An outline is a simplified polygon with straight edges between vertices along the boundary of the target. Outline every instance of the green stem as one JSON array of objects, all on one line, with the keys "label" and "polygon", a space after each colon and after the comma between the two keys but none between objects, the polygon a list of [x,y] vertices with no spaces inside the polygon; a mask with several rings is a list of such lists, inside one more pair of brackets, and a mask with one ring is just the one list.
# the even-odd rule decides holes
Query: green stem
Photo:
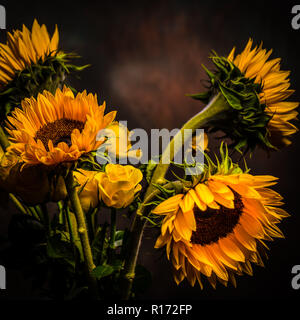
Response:
[{"label": "green stem", "polygon": [[[121,289],[122,294],[121,296],[122,300],[127,300],[130,298],[132,286],[135,275],[135,269],[140,247],[143,233],[147,220],[140,215],[136,215],[132,224],[130,234],[128,247],[127,251],[127,255],[125,259],[125,263],[121,281]],[[170,182],[163,186],[168,189],[174,188],[179,190],[183,187],[181,181],[173,181],[175,182]],[[160,193],[159,189],[154,189],[150,195],[146,198],[145,198],[144,202],[150,202],[154,197]]]},{"label": "green stem", "polygon": [[7,148],[10,144],[8,139],[2,127],[0,125],[0,144],[4,152],[5,152]]},{"label": "green stem", "polygon": [[98,246],[100,254],[99,256],[99,260],[97,262],[98,264],[102,264],[103,263],[104,251],[104,247],[106,236],[107,231],[108,227],[108,223],[106,221],[101,228],[99,239],[99,244]]},{"label": "green stem", "polygon": [[130,299],[133,282],[135,275],[135,269],[138,255],[141,243],[143,233],[146,222],[146,220],[141,218],[141,216],[136,215],[132,224],[131,231],[129,237],[129,242],[127,252],[127,257],[126,257],[123,271],[121,281],[121,299],[126,300]]},{"label": "green stem", "polygon": [[83,210],[81,206],[80,202],[76,188],[76,184],[74,180],[73,171],[70,169],[65,179],[66,186],[69,197],[71,203],[76,217],[78,229],[79,234],[84,255],[84,260],[86,267],[89,284],[89,288],[93,296],[93,298],[98,299],[97,284],[96,278],[93,276],[92,272],[95,267],[88,235],[87,227]]},{"label": "green stem", "polygon": [[163,180],[168,170],[170,163],[178,152],[182,146],[184,139],[184,130],[189,129],[193,132],[197,129],[199,129],[218,117],[228,108],[228,105],[224,99],[223,95],[219,94],[215,95],[209,103],[204,109],[194,116],[184,124],[180,131],[174,136],[169,145],[164,151],[161,157],[160,163],[159,163],[154,171],[150,184],[145,195],[145,199],[152,192],[154,187],[153,184],[158,183]]},{"label": "green stem", "polygon": [[33,216],[39,221],[42,221],[43,216],[42,218],[41,215],[39,215],[38,211],[33,207],[28,207],[28,208],[32,215]]},{"label": "green stem", "polygon": [[16,206],[20,211],[21,213],[26,214],[27,214],[27,211],[26,210],[19,200],[11,193],[9,193],[9,196]]},{"label": "green stem", "polygon": [[95,217],[98,211],[98,208],[94,208],[96,209],[91,209],[87,212],[85,216],[86,216],[86,220],[88,228],[88,233],[91,244],[93,242],[95,235]]},{"label": "green stem", "polygon": [[59,224],[64,225],[65,225],[66,222],[65,221],[66,217],[65,212],[63,201],[58,201],[57,204],[59,212],[58,218]]},{"label": "green stem", "polygon": [[71,215],[69,207],[67,206],[65,210],[65,213],[67,221],[68,229],[69,229],[70,241],[73,247],[75,248],[75,238],[74,229],[72,223],[71,218],[70,214]]},{"label": "green stem", "polygon": [[144,230],[147,220],[142,218],[145,209],[145,205],[151,198],[151,196],[155,190],[154,184],[163,182],[171,161],[180,149],[184,140],[182,139],[185,129],[190,129],[194,132],[195,130],[207,125],[210,121],[214,120],[223,115],[223,113],[227,110],[228,106],[222,95],[220,93],[215,96],[212,99],[204,109],[186,122],[178,133],[174,136],[169,145],[164,151],[161,157],[160,163],[156,167],[149,185],[144,196],[144,200],[137,213],[132,224],[130,240],[128,247],[128,255],[125,260],[122,283],[122,299],[127,300],[130,298],[132,285],[135,274],[136,263]]},{"label": "green stem", "polygon": [[116,225],[116,221],[117,215],[116,210],[115,208],[111,208],[111,217],[110,234],[109,248],[108,257],[108,261],[111,262],[113,257],[115,246]]},{"label": "green stem", "polygon": [[49,236],[51,233],[51,223],[49,213],[46,204],[41,204],[41,206],[36,206],[37,211],[41,214],[42,214],[45,227]]}]

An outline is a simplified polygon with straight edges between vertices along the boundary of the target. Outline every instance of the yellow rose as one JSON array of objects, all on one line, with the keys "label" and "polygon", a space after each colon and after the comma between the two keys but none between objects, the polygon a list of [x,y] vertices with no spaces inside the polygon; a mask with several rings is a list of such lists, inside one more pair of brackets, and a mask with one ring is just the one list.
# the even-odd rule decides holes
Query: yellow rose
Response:
[{"label": "yellow rose", "polygon": [[78,169],[80,170],[74,172],[74,175],[77,181],[77,182],[81,185],[76,188],[79,192],[79,196],[82,208],[86,212],[91,208],[95,208],[97,207],[99,202],[98,181],[93,177],[99,173],[96,171],[89,171],[81,169]]},{"label": "yellow rose", "polygon": [[99,194],[101,199],[107,206],[117,208],[122,208],[126,207],[131,204],[134,199],[136,193],[140,191],[142,187],[139,183],[143,177],[142,172],[138,169],[130,165],[123,166],[118,164],[108,164],[105,168],[105,172],[99,173],[94,177],[98,181],[99,189]]}]

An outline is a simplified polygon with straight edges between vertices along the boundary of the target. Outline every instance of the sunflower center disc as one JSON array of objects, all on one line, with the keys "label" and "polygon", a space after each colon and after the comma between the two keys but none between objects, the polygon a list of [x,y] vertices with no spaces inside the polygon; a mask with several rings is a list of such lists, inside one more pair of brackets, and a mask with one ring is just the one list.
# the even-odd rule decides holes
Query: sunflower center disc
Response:
[{"label": "sunflower center disc", "polygon": [[48,145],[49,140],[52,140],[54,146],[57,146],[58,143],[63,142],[67,143],[69,147],[71,144],[71,134],[74,129],[78,129],[81,133],[84,127],[84,123],[78,120],[66,119],[58,119],[43,126],[37,131],[35,136],[35,140],[41,140],[46,149],[49,150]]},{"label": "sunflower center disc", "polygon": [[240,195],[233,191],[234,195],[234,208],[232,209],[220,205],[220,209],[213,209],[209,208],[204,212],[199,210],[196,204],[194,208],[194,212],[196,223],[196,231],[192,232],[191,242],[194,244],[207,245],[216,242],[221,238],[225,238],[228,234],[232,233],[234,228],[237,224],[241,215],[244,206]]}]

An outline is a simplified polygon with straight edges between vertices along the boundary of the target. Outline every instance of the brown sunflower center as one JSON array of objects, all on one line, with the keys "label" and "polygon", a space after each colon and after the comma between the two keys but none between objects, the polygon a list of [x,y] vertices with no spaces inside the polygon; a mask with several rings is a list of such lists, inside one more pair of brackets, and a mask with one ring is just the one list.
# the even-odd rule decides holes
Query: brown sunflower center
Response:
[{"label": "brown sunflower center", "polygon": [[234,195],[234,208],[230,209],[221,205],[220,204],[220,209],[213,209],[209,208],[204,212],[199,210],[195,204],[194,212],[196,223],[196,231],[192,232],[191,242],[194,244],[207,245],[216,242],[220,239],[225,237],[229,234],[232,233],[234,228],[238,223],[244,206],[240,195],[233,191]]},{"label": "brown sunflower center", "polygon": [[49,140],[52,140],[54,146],[57,146],[58,143],[63,142],[67,143],[69,147],[71,144],[71,134],[74,129],[78,129],[81,133],[84,127],[84,123],[82,121],[69,119],[58,119],[43,126],[37,131],[34,140],[41,140],[46,149],[49,150],[48,145]]}]

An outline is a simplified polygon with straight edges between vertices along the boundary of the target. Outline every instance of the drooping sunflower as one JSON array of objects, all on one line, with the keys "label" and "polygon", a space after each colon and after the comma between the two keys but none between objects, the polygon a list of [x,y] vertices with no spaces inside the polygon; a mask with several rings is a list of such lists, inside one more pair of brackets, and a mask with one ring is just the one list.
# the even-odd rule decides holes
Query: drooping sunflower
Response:
[{"label": "drooping sunflower", "polygon": [[297,127],[288,121],[296,119],[298,112],[295,110],[300,103],[296,102],[284,101],[295,91],[290,89],[289,71],[285,71],[281,70],[280,65],[281,59],[279,58],[269,60],[272,50],[263,49],[262,45],[253,47],[253,40],[250,38],[245,48],[240,54],[235,56],[235,48],[233,48],[228,57],[221,57],[216,54],[211,58],[216,68],[214,72],[206,70],[210,78],[210,88],[208,92],[192,95],[190,96],[208,103],[216,93],[220,93],[221,99],[216,99],[216,103],[220,104],[220,111],[217,117],[210,122],[209,126],[215,130],[223,130],[233,141],[234,146],[238,149],[246,147],[253,149],[257,144],[269,149],[275,149],[291,144],[289,137],[297,131]]},{"label": "drooping sunflower", "polygon": [[268,60],[268,59],[272,52],[272,50],[267,51],[262,48],[262,44],[258,47],[251,48],[254,40],[250,39],[242,53],[238,55],[234,58],[235,49],[234,47],[228,57],[228,60],[233,62],[244,74],[247,78],[255,80],[254,82],[261,85],[261,89],[259,95],[260,103],[266,105],[265,112],[270,117],[270,121],[268,123],[268,129],[273,140],[277,139],[278,140],[273,142],[288,145],[291,143],[288,137],[297,131],[297,127],[289,122],[291,120],[296,119],[298,112],[294,110],[299,106],[298,102],[283,101],[295,92],[290,89],[290,82],[289,78],[290,71],[284,71],[280,69],[280,58]]},{"label": "drooping sunflower", "polygon": [[24,24],[21,30],[15,30],[12,32],[7,32],[7,40],[6,44],[0,43],[0,89],[1,93],[0,100],[2,106],[1,111],[2,114],[7,113],[14,107],[20,104],[21,100],[26,97],[35,96],[45,89],[54,92],[58,86],[64,79],[66,74],[70,71],[78,71],[85,67],[77,67],[69,63],[70,59],[76,57],[74,54],[65,53],[59,49],[59,35],[57,25],[51,38],[44,23],[40,26],[36,19],[34,20],[31,32]]},{"label": "drooping sunflower", "polygon": [[166,246],[167,257],[172,261],[174,278],[178,285],[186,277],[193,287],[197,280],[203,289],[201,276],[205,276],[214,288],[218,280],[226,286],[229,281],[236,285],[235,274],[240,275],[244,273],[252,275],[251,262],[263,266],[262,255],[267,247],[265,240],[284,237],[282,233],[277,226],[281,219],[288,216],[287,212],[277,206],[282,205],[282,198],[279,194],[268,187],[276,183],[277,178],[270,176],[256,176],[243,172],[237,167],[233,167],[229,170],[223,170],[227,166],[222,166],[213,174],[208,174],[185,193],[179,194],[169,198],[157,206],[151,213],[164,216],[161,228],[161,234],[156,241],[155,248]]},{"label": "drooping sunflower", "polygon": [[104,116],[105,102],[99,106],[97,100],[97,96],[92,94],[88,94],[84,91],[74,96],[71,90],[65,86],[63,90],[57,89],[55,95],[45,91],[36,98],[27,98],[22,101],[22,108],[16,108],[7,119],[7,129],[11,143],[9,150],[18,154],[23,162],[28,165],[42,164],[47,165],[55,165],[63,162],[76,160],[83,154],[97,149],[106,139],[97,140],[97,136],[98,132],[112,123],[117,112],[113,111]]}]

